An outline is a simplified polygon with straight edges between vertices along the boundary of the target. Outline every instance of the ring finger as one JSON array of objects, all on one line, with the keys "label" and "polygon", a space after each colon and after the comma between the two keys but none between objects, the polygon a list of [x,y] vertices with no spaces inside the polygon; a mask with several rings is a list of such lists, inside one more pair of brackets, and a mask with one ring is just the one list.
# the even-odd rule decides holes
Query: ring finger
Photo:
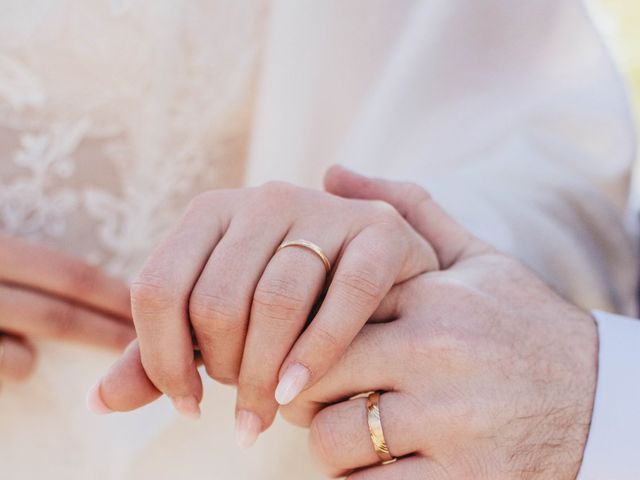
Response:
[{"label": "ring finger", "polygon": [[[310,444],[312,453],[327,473],[333,476],[342,476],[353,470],[378,464],[382,461],[374,446],[369,428],[374,419],[369,419],[366,397],[360,397],[327,407],[318,413],[311,424],[310,435]],[[419,438],[424,432],[422,422],[416,421],[424,415],[421,406],[408,395],[400,392],[388,392],[380,395],[378,405],[384,438],[390,454],[395,458],[416,453]]]},{"label": "ring finger", "polygon": [[189,312],[191,324],[195,332],[208,375],[222,383],[229,384],[237,383],[248,324],[254,290],[270,258],[290,225],[287,218],[279,218],[275,221],[268,222],[268,217],[259,216],[257,221],[254,217],[236,216],[231,222],[227,231],[213,251],[195,285],[189,301]]},{"label": "ring finger", "polygon": [[[268,264],[255,290],[251,312],[250,322],[242,360],[238,394],[238,411],[245,411],[244,415],[254,415],[252,422],[261,430],[267,427],[272,421],[278,406],[274,394],[278,380],[278,372],[292,345],[299,336],[311,314],[314,306],[322,293],[328,273],[321,256],[307,247],[293,245],[277,251]],[[321,246],[330,264],[334,263],[342,246],[343,239],[320,232],[308,225],[299,225],[290,231],[285,241],[294,241],[304,236]],[[257,432],[246,432],[249,444]],[[309,379],[302,378],[303,385]]]}]

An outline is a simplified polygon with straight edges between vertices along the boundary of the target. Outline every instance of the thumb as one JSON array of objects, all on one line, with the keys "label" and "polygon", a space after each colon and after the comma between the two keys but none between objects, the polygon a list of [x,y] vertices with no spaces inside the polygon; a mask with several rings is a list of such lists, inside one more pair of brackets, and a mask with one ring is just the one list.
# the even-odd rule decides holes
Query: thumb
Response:
[{"label": "thumb", "polygon": [[149,379],[142,365],[138,341],[134,340],[127,348],[121,357],[111,367],[101,380],[93,387],[89,391],[87,395],[87,408],[91,411],[98,414],[131,411],[154,401],[162,395]]},{"label": "thumb", "polygon": [[443,269],[447,268],[466,256],[472,255],[480,250],[484,250],[489,247],[474,236],[449,216],[432,198],[427,191],[415,184],[407,182],[397,182],[363,176],[338,165],[333,165],[325,174],[325,187],[328,192],[347,198],[384,201],[390,204],[408,221],[411,226],[431,244],[438,256]]}]

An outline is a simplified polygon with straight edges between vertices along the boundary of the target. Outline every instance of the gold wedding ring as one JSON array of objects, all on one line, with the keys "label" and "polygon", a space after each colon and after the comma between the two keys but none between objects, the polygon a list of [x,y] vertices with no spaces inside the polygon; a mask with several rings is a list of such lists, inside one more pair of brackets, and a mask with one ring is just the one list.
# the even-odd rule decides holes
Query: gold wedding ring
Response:
[{"label": "gold wedding ring", "polygon": [[331,270],[331,262],[325,254],[320,247],[312,242],[302,239],[286,241],[280,245],[276,251],[276,253],[282,249],[288,247],[292,247],[294,246],[306,248],[316,254],[322,261],[324,265],[327,275]]},{"label": "gold wedding ring", "polygon": [[395,462],[396,458],[392,456],[386,442],[382,426],[379,406],[380,392],[371,392],[367,398],[367,416],[368,426],[372,443],[375,451],[383,464],[387,464]]}]

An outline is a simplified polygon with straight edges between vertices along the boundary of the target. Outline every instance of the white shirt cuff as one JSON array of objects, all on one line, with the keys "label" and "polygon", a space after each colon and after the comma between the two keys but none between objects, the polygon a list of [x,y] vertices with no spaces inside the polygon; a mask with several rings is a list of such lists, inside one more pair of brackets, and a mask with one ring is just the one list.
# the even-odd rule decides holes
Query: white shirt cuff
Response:
[{"label": "white shirt cuff", "polygon": [[599,358],[598,377],[592,421],[583,461],[578,480],[640,480],[640,321],[626,317],[595,311],[593,314],[598,323],[599,337]]}]

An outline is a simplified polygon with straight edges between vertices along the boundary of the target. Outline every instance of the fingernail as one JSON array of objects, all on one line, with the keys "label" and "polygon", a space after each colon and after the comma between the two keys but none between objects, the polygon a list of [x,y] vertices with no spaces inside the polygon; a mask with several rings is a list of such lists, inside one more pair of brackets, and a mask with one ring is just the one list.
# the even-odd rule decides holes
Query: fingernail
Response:
[{"label": "fingernail", "polygon": [[310,377],[310,371],[301,364],[295,363],[288,367],[278,384],[275,393],[275,400],[281,405],[286,405],[296,398],[305,387],[309,381]]},{"label": "fingernail", "polygon": [[241,410],[237,413],[235,431],[237,445],[242,448],[249,448],[254,444],[261,430],[261,420],[255,413],[245,410]]},{"label": "fingernail", "polygon": [[199,419],[201,414],[199,403],[195,396],[180,396],[171,398],[173,404],[175,409],[182,415],[187,418],[194,420]]},{"label": "fingernail", "polygon": [[100,390],[100,381],[93,386],[89,390],[86,397],[86,406],[89,411],[95,414],[102,415],[106,414],[113,413],[113,410],[108,407],[104,402],[101,397]]}]

